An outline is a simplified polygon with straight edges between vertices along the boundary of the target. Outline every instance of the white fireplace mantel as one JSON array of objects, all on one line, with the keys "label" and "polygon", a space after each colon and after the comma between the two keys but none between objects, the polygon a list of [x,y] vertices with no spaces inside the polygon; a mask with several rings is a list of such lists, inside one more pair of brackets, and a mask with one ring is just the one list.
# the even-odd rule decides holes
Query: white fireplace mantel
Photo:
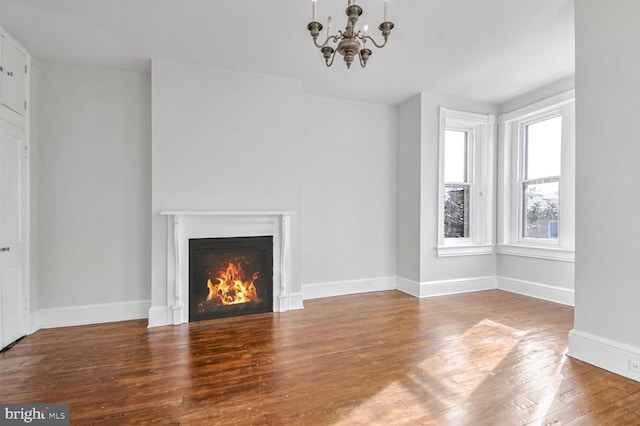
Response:
[{"label": "white fireplace mantel", "polygon": [[296,213],[292,211],[163,211],[159,214],[167,217],[167,294],[166,319],[149,317],[149,327],[170,324],[176,325],[189,321],[189,264],[189,239],[259,236],[273,236],[273,312],[285,312],[290,308],[291,278],[290,252],[291,248],[290,217]]}]

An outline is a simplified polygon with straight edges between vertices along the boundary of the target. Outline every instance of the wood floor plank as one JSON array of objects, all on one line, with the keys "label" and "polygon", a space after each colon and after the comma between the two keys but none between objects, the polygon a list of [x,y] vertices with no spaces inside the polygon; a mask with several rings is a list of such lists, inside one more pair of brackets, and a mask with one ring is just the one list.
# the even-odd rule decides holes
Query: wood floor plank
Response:
[{"label": "wood floor plank", "polygon": [[27,337],[0,356],[0,402],[42,402],[71,404],[71,424],[84,425],[405,425],[540,425],[563,424],[596,425],[640,425],[640,384],[565,356],[567,337],[573,325],[573,308],[496,290],[424,299],[417,299],[396,291],[389,291],[305,301],[305,310],[254,315],[148,329],[144,320],[44,330]]}]

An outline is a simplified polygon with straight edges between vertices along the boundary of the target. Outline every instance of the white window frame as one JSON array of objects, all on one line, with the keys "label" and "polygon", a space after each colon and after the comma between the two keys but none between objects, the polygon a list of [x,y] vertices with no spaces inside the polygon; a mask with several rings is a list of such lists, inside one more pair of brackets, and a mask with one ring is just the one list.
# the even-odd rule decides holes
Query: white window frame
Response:
[{"label": "white window frame", "polygon": [[[486,255],[493,253],[493,168],[495,125],[495,116],[491,114],[481,114],[452,110],[440,106],[439,139],[438,240],[437,251],[438,257],[473,255]],[[444,227],[444,190],[445,186],[444,171],[445,139],[445,130],[463,131],[467,133],[468,177],[466,185],[469,185],[469,237],[461,238],[445,238]]]},{"label": "white window frame", "polygon": [[[498,225],[496,253],[565,261],[574,262],[575,232],[575,91],[571,90],[506,114],[499,115]],[[522,235],[523,223],[523,189],[522,184],[524,163],[525,135],[527,126],[557,116],[562,116],[561,169],[561,174],[559,178],[559,234],[557,239],[548,239],[526,238]]]}]

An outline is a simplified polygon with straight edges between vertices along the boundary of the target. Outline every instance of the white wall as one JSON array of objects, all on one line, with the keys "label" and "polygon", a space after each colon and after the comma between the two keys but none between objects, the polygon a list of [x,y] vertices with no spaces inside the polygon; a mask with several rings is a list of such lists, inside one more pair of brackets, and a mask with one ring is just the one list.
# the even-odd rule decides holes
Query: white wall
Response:
[{"label": "white wall", "polygon": [[527,106],[561,93],[563,93],[575,88],[575,76],[571,75],[559,80],[531,91],[509,100],[499,105],[499,113],[501,114],[510,112]]},{"label": "white wall", "polygon": [[39,308],[46,313],[43,326],[48,326],[47,321],[57,308],[144,300],[149,298],[150,182],[150,80],[148,74],[95,67],[40,62],[38,76],[38,113],[37,154],[31,158],[34,181],[32,196],[38,222],[35,226],[39,242],[35,259],[38,264],[37,282]]},{"label": "white wall", "polygon": [[637,47],[640,36],[640,3],[636,0],[618,0],[614,2],[595,0],[576,0],[576,111],[577,115],[576,208],[576,283],[575,328],[571,333],[569,351],[571,355],[640,381],[640,373],[631,373],[628,368],[628,358],[640,359],[639,304],[640,298],[640,282],[636,266],[638,262],[640,227],[638,216],[640,201],[633,190],[640,179],[640,146],[635,129],[640,109],[640,52]]},{"label": "white wall", "polygon": [[397,273],[400,278],[416,282],[420,282],[420,209],[421,201],[420,192],[421,184],[420,180],[421,172],[420,149],[421,141],[421,95],[416,95],[399,105],[397,110],[398,116],[398,154],[397,179],[398,183],[397,196]]},{"label": "white wall", "polygon": [[298,142],[304,147],[302,174],[302,284],[316,284],[396,276],[396,171],[397,157],[396,138],[396,107],[339,100],[311,95],[305,95],[304,133]]}]

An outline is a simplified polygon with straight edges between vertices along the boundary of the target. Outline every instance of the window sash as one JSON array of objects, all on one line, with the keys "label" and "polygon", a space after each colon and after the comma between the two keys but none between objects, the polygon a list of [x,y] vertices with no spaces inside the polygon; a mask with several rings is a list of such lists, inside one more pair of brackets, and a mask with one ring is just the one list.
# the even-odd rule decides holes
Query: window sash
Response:
[{"label": "window sash", "polygon": [[[531,154],[531,143],[536,141],[532,139],[530,133],[531,127],[551,120],[558,119],[560,120],[560,135],[553,135],[559,137],[557,149],[557,166],[560,169],[554,169],[561,174],[562,166],[562,129],[563,121],[561,111],[553,111],[552,113],[537,117],[522,124],[522,130],[521,134],[522,142],[522,151],[523,161],[522,173],[523,179],[538,179],[554,175],[555,173],[545,175],[541,174],[531,177],[531,170],[533,165],[538,166],[539,168],[539,163],[532,165],[530,156]],[[540,161],[539,157],[537,160]]]},{"label": "window sash", "polygon": [[[446,128],[445,132],[444,167],[445,183],[468,183],[470,180],[470,156],[472,139],[469,131],[455,128]],[[453,133],[454,133],[463,133],[463,146],[461,152],[457,152],[457,154],[462,156],[462,158],[452,158],[454,149],[452,144],[460,141],[452,141],[447,137]],[[447,176],[451,176],[452,174],[451,170],[448,170],[450,166],[459,166],[462,162],[462,170],[459,171],[458,177],[463,178],[458,180],[447,179]]]},{"label": "window sash", "polygon": [[472,184],[445,184],[444,195],[444,235],[445,239],[455,239],[470,238],[471,234],[471,202]]},{"label": "window sash", "polygon": [[[469,127],[450,125],[445,128],[445,152],[443,176],[446,176],[446,156],[447,152],[446,145],[447,142],[446,135],[448,131],[459,132],[464,133],[464,181],[458,182],[445,181],[443,185],[442,215],[444,220],[439,226],[443,226],[444,240],[453,243],[461,243],[470,242],[473,234],[472,215],[475,201],[473,195],[473,180],[474,170],[473,165],[475,138],[474,129]],[[460,188],[464,188],[464,193],[461,212],[455,208],[447,210],[447,189]],[[453,217],[457,214],[459,217]],[[457,210],[457,212],[451,210]]]},{"label": "window sash", "polygon": [[[562,126],[564,124],[562,108],[554,108],[549,110],[535,114],[519,122],[517,152],[519,168],[519,178],[517,194],[517,230],[516,242],[525,244],[557,246],[559,242],[559,232],[562,226],[559,213],[557,217],[557,223],[558,237],[553,238],[543,237],[545,230],[539,228],[534,232],[529,219],[533,219],[539,214],[547,217],[553,209],[549,204],[541,212],[537,208],[533,211],[528,211],[526,188],[531,186],[558,183],[558,198],[555,209],[558,212],[561,205],[561,198],[559,192],[561,176],[546,176],[533,179],[527,179],[529,166],[528,161],[528,135],[529,126],[561,116]],[[562,159],[563,134],[561,132],[561,141],[560,154]],[[548,229],[546,235],[550,235],[551,229]],[[528,233],[529,228],[532,232]]]},{"label": "window sash", "polygon": [[[520,233],[519,237],[520,241],[549,243],[553,244],[559,240],[560,218],[559,210],[560,208],[560,186],[561,188],[560,176],[556,177],[526,180],[520,183],[520,212],[519,216],[520,224]],[[529,196],[528,188],[543,185],[547,185],[556,183],[556,190],[557,194],[555,203],[543,197],[531,204],[528,203],[532,197]]]}]

